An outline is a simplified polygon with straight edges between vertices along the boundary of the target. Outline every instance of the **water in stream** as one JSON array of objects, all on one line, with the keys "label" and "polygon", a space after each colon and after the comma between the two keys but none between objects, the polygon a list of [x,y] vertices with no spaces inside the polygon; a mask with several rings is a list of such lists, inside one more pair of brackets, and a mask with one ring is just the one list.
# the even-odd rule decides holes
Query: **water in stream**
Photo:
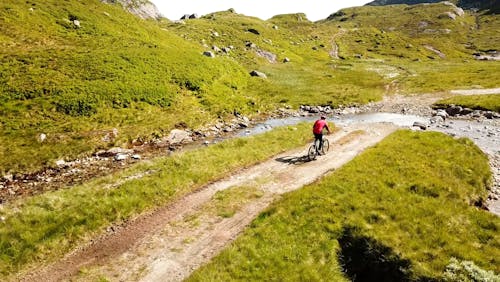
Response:
[{"label": "water in stream", "polygon": [[[484,120],[480,121],[474,120],[462,120],[448,119],[445,123],[430,125],[428,130],[439,131],[457,137],[466,137],[472,140],[484,151],[489,154],[500,154],[500,121],[494,120]],[[332,122],[339,126],[344,126],[362,123],[391,123],[404,128],[411,128],[415,122],[429,124],[429,118],[419,116],[390,113],[361,113],[363,114],[343,115],[328,117],[328,121]],[[313,122],[319,117],[315,116],[302,116],[300,117],[290,117],[269,119],[239,133],[238,136],[246,136],[258,134],[268,131],[275,127],[281,126],[294,125],[303,122]]]}]

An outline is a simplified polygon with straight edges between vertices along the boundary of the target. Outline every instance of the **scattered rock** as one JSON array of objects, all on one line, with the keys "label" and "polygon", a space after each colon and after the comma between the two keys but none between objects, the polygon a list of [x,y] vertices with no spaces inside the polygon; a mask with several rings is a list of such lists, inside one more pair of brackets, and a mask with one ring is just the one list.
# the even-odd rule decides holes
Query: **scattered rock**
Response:
[{"label": "scattered rock", "polygon": [[250,42],[246,42],[245,45],[247,48],[252,48],[252,49],[257,47],[258,46],[254,43]]},{"label": "scattered rock", "polygon": [[181,18],[181,20],[188,20],[197,19],[198,17],[198,15],[196,14],[184,14]]},{"label": "scattered rock", "polygon": [[182,144],[188,143],[193,141],[193,140],[190,133],[186,131],[178,129],[173,129],[170,133],[168,137],[164,138],[164,141],[171,145]]},{"label": "scattered rock", "polygon": [[3,177],[4,181],[11,182],[14,180],[14,175],[12,174],[7,174],[3,175]]},{"label": "scattered rock", "polygon": [[445,12],[439,15],[438,16],[439,19],[450,19],[455,20],[457,15],[455,13],[449,12]]},{"label": "scattered rock", "polygon": [[250,72],[250,75],[254,77],[258,77],[262,78],[267,79],[267,75],[263,73],[256,70],[254,70]]},{"label": "scattered rock", "polygon": [[130,157],[135,160],[140,160],[141,158],[141,156],[137,154],[134,154]]},{"label": "scattered rock", "polygon": [[[299,109],[300,109],[301,112],[309,114],[331,114],[334,112],[330,105],[321,106],[301,105]],[[338,113],[340,114],[340,108]]]},{"label": "scattered rock", "polygon": [[42,133],[40,134],[39,134],[38,138],[37,138],[40,143],[42,143],[46,140],[47,136],[46,134]]},{"label": "scattered rock", "polygon": [[478,60],[491,61],[500,61],[500,53],[495,50],[493,50],[485,53],[477,52],[473,54],[474,58],[474,59]]},{"label": "scattered rock", "polygon": [[428,45],[424,45],[423,47],[430,51],[434,52],[436,54],[441,58],[446,58],[446,55],[439,50],[435,48],[432,46]]},{"label": "scattered rock", "polygon": [[123,161],[127,159],[128,158],[128,154],[120,153],[118,155],[117,153],[114,157],[114,160],[117,161]]},{"label": "scattered rock", "polygon": [[413,127],[417,127],[423,130],[426,130],[428,126],[425,124],[421,122],[417,122],[419,121],[413,123]]},{"label": "scattered rock", "polygon": [[433,115],[434,116],[438,116],[442,118],[444,120],[449,117],[448,113],[444,110],[440,109],[441,110],[437,110]]},{"label": "scattered rock", "polygon": [[496,113],[489,111],[487,111],[483,113],[484,117],[486,117],[488,119],[492,119],[497,117],[498,116],[494,114]]},{"label": "scattered rock", "polygon": [[265,58],[271,63],[276,63],[277,59],[277,55],[270,52],[259,49],[257,49],[256,52],[258,56]]},{"label": "scattered rock", "polygon": [[81,26],[80,21],[78,20],[73,20],[73,23],[76,28],[80,28]]},{"label": "scattered rock", "polygon": [[266,44],[272,45],[273,43],[271,39],[264,39],[263,42],[268,43]]},{"label": "scattered rock", "polygon": [[463,108],[461,112],[460,111],[460,115],[468,115],[472,113],[473,111],[472,109],[468,108]]},{"label": "scattered rock", "polygon": [[115,147],[105,151],[103,151],[96,153],[99,157],[111,157],[115,156],[119,154],[125,154],[125,155],[134,153],[132,152],[134,151],[130,149],[118,148],[120,147]]},{"label": "scattered rock", "polygon": [[457,106],[453,105],[451,106],[446,109],[447,114],[451,116],[454,116],[458,115],[462,112],[463,108],[461,106]]},{"label": "scattered rock", "polygon": [[247,31],[256,35],[260,35],[260,32],[257,30],[253,28],[249,28]]},{"label": "scattered rock", "polygon": [[286,56],[283,60],[284,63],[289,63],[290,61],[291,60],[287,57]]},{"label": "scattered rock", "polygon": [[430,122],[431,124],[435,124],[442,123],[446,120],[441,116],[436,116],[438,115],[431,117]]},{"label": "scattered rock", "polygon": [[61,167],[62,167],[66,165],[66,161],[62,159],[61,159],[59,160],[58,160],[55,162],[56,166]]},{"label": "scattered rock", "polygon": [[205,51],[203,54],[204,56],[212,58],[215,58],[215,54],[213,52],[209,51]]},{"label": "scattered rock", "polygon": [[118,135],[119,132],[117,128],[114,128],[110,131],[105,133],[105,134],[102,139],[103,142],[111,142],[115,140]]},{"label": "scattered rock", "polygon": [[425,21],[422,21],[418,23],[418,27],[419,29],[423,29],[427,27],[428,27],[429,23]]}]

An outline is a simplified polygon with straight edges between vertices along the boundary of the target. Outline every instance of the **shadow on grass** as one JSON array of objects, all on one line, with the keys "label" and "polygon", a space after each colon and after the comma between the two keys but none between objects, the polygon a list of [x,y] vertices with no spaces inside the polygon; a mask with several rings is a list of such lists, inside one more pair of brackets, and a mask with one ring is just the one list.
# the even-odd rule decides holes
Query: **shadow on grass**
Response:
[{"label": "shadow on grass", "polygon": [[381,244],[372,238],[362,235],[358,228],[349,226],[345,227],[339,241],[341,249],[340,257],[340,261],[343,266],[344,271],[351,280],[356,282],[381,281],[387,282],[414,281],[436,281],[438,280],[426,277],[416,277],[412,270],[411,263],[408,259],[404,259],[400,257],[389,247]]}]

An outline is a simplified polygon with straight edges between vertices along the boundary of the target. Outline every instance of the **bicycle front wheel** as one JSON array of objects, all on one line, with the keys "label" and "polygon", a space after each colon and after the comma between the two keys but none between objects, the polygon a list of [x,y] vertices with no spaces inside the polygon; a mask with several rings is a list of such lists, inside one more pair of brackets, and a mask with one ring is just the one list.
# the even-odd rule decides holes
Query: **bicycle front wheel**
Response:
[{"label": "bicycle front wheel", "polygon": [[323,155],[327,153],[329,149],[329,143],[328,139],[323,139],[323,144],[322,149],[321,151]]},{"label": "bicycle front wheel", "polygon": [[316,148],[314,145],[311,145],[309,148],[308,153],[308,157],[309,161],[315,160],[317,155]]}]

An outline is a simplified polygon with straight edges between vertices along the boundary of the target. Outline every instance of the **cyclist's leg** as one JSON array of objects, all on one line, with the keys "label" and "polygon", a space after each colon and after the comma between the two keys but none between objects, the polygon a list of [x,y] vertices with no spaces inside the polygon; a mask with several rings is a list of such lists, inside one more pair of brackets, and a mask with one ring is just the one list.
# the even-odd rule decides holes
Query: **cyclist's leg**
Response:
[{"label": "cyclist's leg", "polygon": [[323,141],[323,134],[314,134],[315,136],[315,141],[316,149],[319,155],[320,150],[321,152]]}]

